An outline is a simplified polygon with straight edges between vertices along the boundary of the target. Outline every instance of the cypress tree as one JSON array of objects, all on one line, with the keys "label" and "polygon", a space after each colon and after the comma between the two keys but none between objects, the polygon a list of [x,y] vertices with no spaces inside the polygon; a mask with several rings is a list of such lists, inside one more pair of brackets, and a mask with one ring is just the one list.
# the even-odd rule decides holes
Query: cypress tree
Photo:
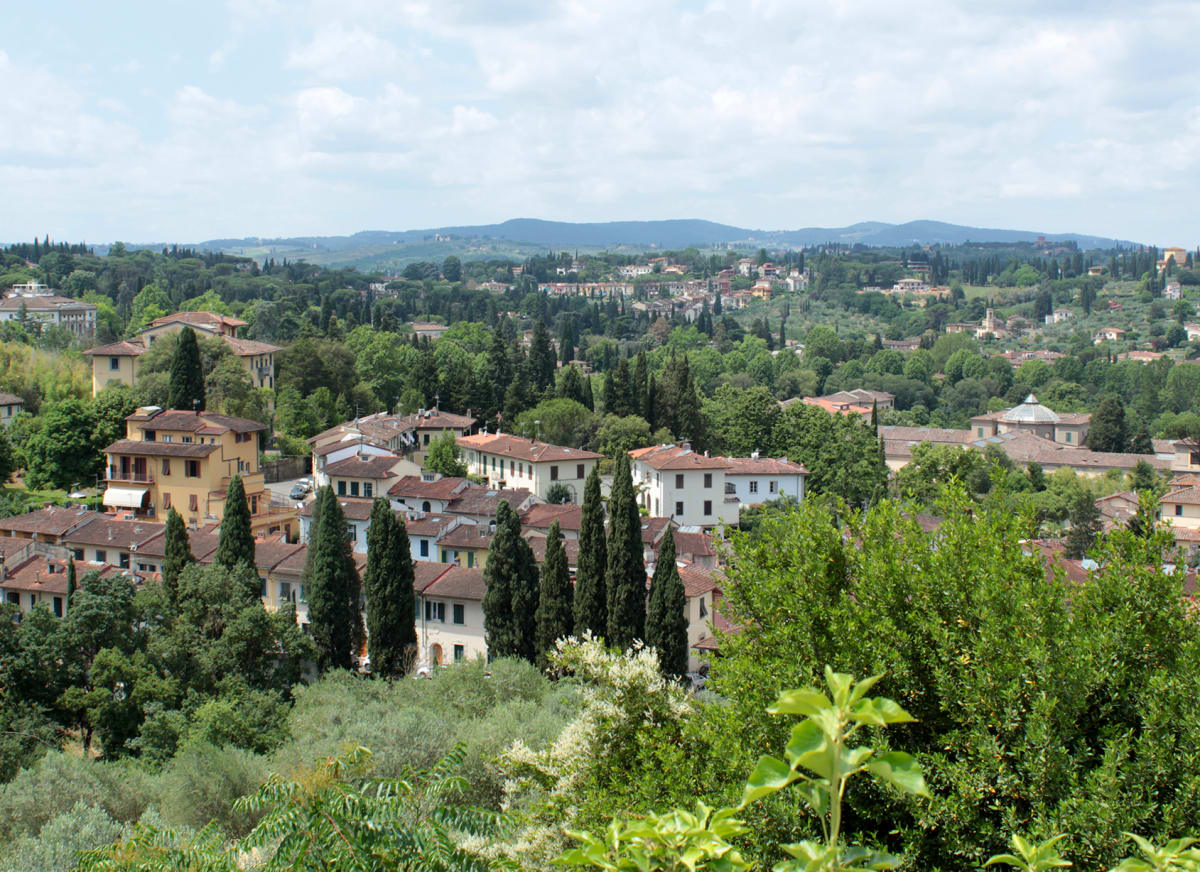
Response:
[{"label": "cypress tree", "polygon": [[605,581],[607,566],[607,548],[604,524],[604,513],[601,497],[599,467],[594,467],[586,480],[582,509],[574,604],[574,634],[581,637],[589,631],[595,636],[604,636],[607,632],[607,599]]},{"label": "cypress tree", "polygon": [[[233,571],[240,563],[255,571],[255,551],[254,538],[251,528],[249,509],[241,476],[235,474],[228,486],[223,517],[220,525],[218,545],[214,557],[214,563]],[[252,592],[256,598],[261,594],[257,588]]]},{"label": "cypress tree", "polygon": [[669,525],[659,551],[650,590],[645,632],[647,645],[656,649],[664,675],[680,679],[686,672],[688,661],[688,630],[686,593],[678,570],[673,533]]},{"label": "cypress tree", "polygon": [[169,602],[173,607],[177,601],[179,576],[186,567],[196,561],[191,549],[187,531],[182,516],[172,507],[168,512],[164,535],[164,559],[162,573],[163,586]]},{"label": "cypress tree", "polygon": [[403,676],[409,656],[417,644],[415,624],[414,570],[407,530],[386,499],[375,499],[367,535],[367,561],[363,584],[366,604],[368,652],[373,673],[388,678]]},{"label": "cypress tree", "polygon": [[484,575],[486,588],[483,603],[485,634],[490,657],[520,657],[533,662],[536,654],[536,612],[538,601],[538,576],[536,563],[529,545],[520,535],[520,519],[507,503],[501,500],[496,511],[496,530],[489,549]]},{"label": "cypress tree", "polygon": [[204,376],[196,335],[192,328],[185,326],[180,332],[178,341],[171,364],[169,376],[168,407],[173,409],[192,410],[193,408],[201,410],[205,409],[205,399]]},{"label": "cypress tree", "polygon": [[1148,430],[1144,421],[1140,421],[1130,444],[1130,453],[1139,454],[1150,454],[1154,453],[1153,443]]},{"label": "cypress tree", "polygon": [[607,631],[605,637],[609,645],[624,650],[636,640],[644,638],[646,591],[647,581],[642,548],[640,518],[636,504],[628,455],[623,452],[618,456],[609,502],[608,557],[606,577],[607,603]]},{"label": "cypress tree", "polygon": [[77,588],[77,579],[75,562],[73,558],[68,560],[66,587],[66,596],[65,598],[67,610],[69,610],[74,593]]},{"label": "cypress tree", "polygon": [[551,526],[548,535],[545,558],[541,568],[535,633],[537,662],[540,668],[546,668],[546,654],[554,648],[556,641],[571,634],[573,625],[573,589],[571,583],[567,558],[560,531],[560,524],[556,520]]},{"label": "cypress tree", "polygon": [[361,635],[361,615],[359,605],[360,584],[350,549],[344,513],[339,502],[327,485],[318,496],[318,514],[314,515],[303,578],[308,604],[308,616],[312,634],[318,650],[319,669],[352,668],[355,643]]}]

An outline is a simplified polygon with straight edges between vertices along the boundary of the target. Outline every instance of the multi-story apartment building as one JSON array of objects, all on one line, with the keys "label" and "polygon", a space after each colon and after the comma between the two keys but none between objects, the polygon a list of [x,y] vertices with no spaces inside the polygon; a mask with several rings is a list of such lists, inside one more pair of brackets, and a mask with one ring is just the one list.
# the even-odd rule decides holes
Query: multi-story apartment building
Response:
[{"label": "multi-story apartment building", "polygon": [[157,339],[180,331],[188,325],[200,335],[222,339],[241,363],[254,387],[274,389],[275,354],[283,349],[272,344],[239,338],[236,331],[248,322],[227,316],[204,312],[180,312],[157,319],[137,335],[128,339],[90,349],[84,353],[92,359],[93,373],[93,396],[112,382],[133,386],[138,373],[138,360]]},{"label": "multi-story apartment building", "polygon": [[722,524],[736,527],[739,516],[739,504],[736,497],[725,494],[725,473],[733,466],[727,458],[713,457],[694,451],[685,444],[652,446],[631,451],[633,484],[640,493],[639,502],[651,516],[667,516],[680,525],[692,525],[709,528]]},{"label": "multi-story apartment building", "polygon": [[574,503],[582,499],[585,479],[602,455],[589,451],[553,445],[507,434],[490,434],[486,433],[458,437],[457,442],[463,451],[470,474],[485,477],[491,485],[504,488],[528,488],[537,498],[545,500],[551,488],[557,484],[565,485]]},{"label": "multi-story apartment building", "polygon": [[97,309],[95,305],[57,295],[51,289],[34,281],[13,286],[10,294],[0,301],[0,321],[23,320],[40,328],[51,326],[61,327],[69,331],[78,339],[87,339],[95,335]]},{"label": "multi-story apartment building", "polygon": [[105,448],[107,488],[103,500],[104,506],[131,511],[140,517],[164,519],[169,508],[175,508],[189,525],[196,526],[219,522],[224,512],[225,498],[229,481],[235,475],[241,475],[251,513],[251,526],[257,536],[283,532],[290,537],[295,534],[296,509],[272,506],[263,475],[258,469],[259,435],[267,427],[259,422],[212,413],[162,409],[152,406],[140,408],[127,418],[127,436]]},{"label": "multi-story apartment building", "polygon": [[742,506],[757,504],[787,496],[798,501],[804,499],[805,483],[808,472],[803,465],[783,459],[761,457],[755,452],[748,458],[725,458],[732,465],[725,470],[725,495],[735,497]]}]

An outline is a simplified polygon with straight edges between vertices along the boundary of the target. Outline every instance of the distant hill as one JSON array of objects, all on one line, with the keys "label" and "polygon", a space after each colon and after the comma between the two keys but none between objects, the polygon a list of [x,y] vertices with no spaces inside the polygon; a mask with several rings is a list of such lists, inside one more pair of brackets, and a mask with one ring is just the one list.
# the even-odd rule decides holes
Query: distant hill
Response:
[{"label": "distant hill", "polygon": [[1129,241],[1080,234],[980,228],[922,219],[905,223],[863,222],[840,228],[811,227],[794,230],[765,230],[744,228],[698,219],[572,223],[519,217],[498,224],[453,226],[405,231],[363,231],[347,236],[272,238],[212,239],[195,247],[260,256],[268,252],[330,265],[378,266],[387,263],[458,253],[471,258],[511,255],[520,258],[538,250],[578,248],[677,249],[692,246],[703,248],[722,245],[799,247],[832,243],[890,247],[975,242],[1034,242],[1040,235],[1053,242],[1074,242],[1084,249],[1137,245]]}]

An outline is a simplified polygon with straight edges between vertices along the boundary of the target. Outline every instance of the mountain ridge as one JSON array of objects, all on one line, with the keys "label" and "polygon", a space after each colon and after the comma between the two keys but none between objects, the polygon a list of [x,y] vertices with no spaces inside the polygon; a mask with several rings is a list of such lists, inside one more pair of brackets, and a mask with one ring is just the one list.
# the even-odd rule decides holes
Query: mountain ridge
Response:
[{"label": "mountain ridge", "polygon": [[566,222],[532,218],[516,218],[495,224],[459,225],[398,231],[364,230],[345,236],[328,236],[217,238],[194,244],[198,247],[219,250],[269,245],[313,248],[334,251],[381,245],[417,242],[437,237],[501,240],[517,244],[549,247],[587,247],[630,246],[668,249],[729,244],[800,247],[830,243],[896,247],[909,245],[960,244],[968,242],[1035,242],[1040,235],[1050,242],[1074,242],[1082,248],[1130,247],[1141,243],[1080,233],[1060,233],[977,227],[924,219],[895,224],[886,222],[864,221],[842,227],[805,227],[793,230],[767,230],[746,228],[700,219],[673,219],[638,221]]}]

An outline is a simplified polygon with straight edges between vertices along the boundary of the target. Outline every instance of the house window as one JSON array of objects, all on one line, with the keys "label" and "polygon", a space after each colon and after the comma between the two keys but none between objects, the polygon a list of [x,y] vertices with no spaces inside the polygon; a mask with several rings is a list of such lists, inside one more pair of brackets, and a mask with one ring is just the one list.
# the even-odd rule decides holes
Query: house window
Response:
[{"label": "house window", "polygon": [[582,479],[586,478],[584,470],[584,464],[577,464],[576,473],[576,479]]},{"label": "house window", "polygon": [[684,510],[682,501],[677,501],[675,504],[675,516],[682,516]]},{"label": "house window", "polygon": [[459,644],[455,644],[453,647],[453,657],[456,662],[465,659],[465,649],[463,645]]},{"label": "house window", "polygon": [[193,512],[198,511],[198,495],[193,493],[189,495],[189,511]]},{"label": "house window", "polygon": [[557,481],[558,477],[559,467],[556,465],[552,465],[550,468],[550,481]]},{"label": "house window", "polygon": [[736,495],[736,485],[732,482],[726,481],[725,486],[725,495]]},{"label": "house window", "polygon": [[56,617],[63,617],[63,598],[59,596],[55,596],[53,599],[53,612]]},{"label": "house window", "polygon": [[768,486],[768,492],[774,494],[778,492],[778,482],[774,480],[770,480]]},{"label": "house window", "polygon": [[118,357],[111,357],[110,360],[110,370],[114,371],[119,370],[120,366],[120,361]]},{"label": "house window", "polygon": [[427,513],[431,511],[431,505],[430,501],[422,501],[422,511]]},{"label": "house window", "polygon": [[684,475],[678,472],[675,476],[675,489],[682,489],[684,486]]},{"label": "house window", "polygon": [[711,500],[706,500],[703,504],[703,514],[707,517],[712,515],[712,504]]},{"label": "house window", "polygon": [[509,462],[509,475],[511,476],[515,475],[515,462],[511,460]]},{"label": "house window", "polygon": [[130,567],[130,558],[128,553],[119,553],[119,564],[120,568],[127,569]]},{"label": "house window", "polygon": [[96,549],[95,554],[95,561],[99,563],[105,563],[107,560],[107,555],[105,550]]},{"label": "house window", "polygon": [[338,496],[346,496],[346,481],[338,481],[337,485],[338,487]]},{"label": "house window", "polygon": [[1196,465],[1200,465],[1200,452],[1191,452],[1190,454],[1189,465],[1195,466]]},{"label": "house window", "polygon": [[1183,507],[1180,503],[1174,506],[1175,516],[1183,516]]},{"label": "house window", "polygon": [[357,497],[359,494],[359,482],[353,480],[350,484],[350,495],[353,497]]},{"label": "house window", "polygon": [[699,599],[699,614],[701,618],[707,617],[708,611],[706,605],[705,599],[702,595]]},{"label": "house window", "polygon": [[167,510],[171,508],[171,498],[170,493],[166,492],[162,492],[161,496],[162,498],[163,509]]},{"label": "house window", "polygon": [[465,624],[465,606],[462,604],[455,603],[452,608],[452,619],[454,624],[461,625]]},{"label": "house window", "polygon": [[984,429],[983,427],[979,427],[978,429],[977,427],[977,434],[980,438],[984,436]]},{"label": "house window", "polygon": [[430,434],[426,433],[423,436],[423,445],[428,446],[430,442]]},{"label": "house window", "polygon": [[252,496],[250,501],[251,513],[253,515],[258,515],[258,502],[257,504],[258,496]]},{"label": "house window", "polygon": [[748,485],[748,489],[749,493],[754,494],[758,493],[758,484],[757,480],[751,480]]},{"label": "house window", "polygon": [[200,477],[200,462],[197,460],[187,460],[185,463],[185,477]]},{"label": "house window", "polygon": [[467,568],[473,568],[475,564],[474,551],[467,551]]},{"label": "house window", "polygon": [[426,601],[425,609],[426,613],[425,617],[426,621],[445,622],[445,603],[441,602],[434,602]]},{"label": "house window", "polygon": [[370,499],[373,495],[373,486],[371,482],[364,482],[363,487],[363,496]]},{"label": "house window", "polygon": [[419,552],[421,557],[429,557],[429,541],[425,539],[420,540],[420,545]]},{"label": "house window", "polygon": [[440,550],[440,562],[444,563],[448,563],[448,551],[444,548]]},{"label": "house window", "polygon": [[191,436],[186,436],[186,435],[181,437],[181,442],[190,444],[193,441]]},{"label": "house window", "polygon": [[77,549],[73,549],[71,551],[73,559],[80,561],[84,561],[84,550],[81,548]]},{"label": "house window", "polygon": [[1066,435],[1066,441],[1069,443],[1073,441],[1073,433],[1069,432],[1068,432],[1064,435]]},{"label": "house window", "polygon": [[705,473],[703,481],[703,487],[708,489],[712,488],[713,479],[711,473]]},{"label": "house window", "polygon": [[161,462],[161,472],[163,476],[170,476],[170,459],[164,458]]}]

